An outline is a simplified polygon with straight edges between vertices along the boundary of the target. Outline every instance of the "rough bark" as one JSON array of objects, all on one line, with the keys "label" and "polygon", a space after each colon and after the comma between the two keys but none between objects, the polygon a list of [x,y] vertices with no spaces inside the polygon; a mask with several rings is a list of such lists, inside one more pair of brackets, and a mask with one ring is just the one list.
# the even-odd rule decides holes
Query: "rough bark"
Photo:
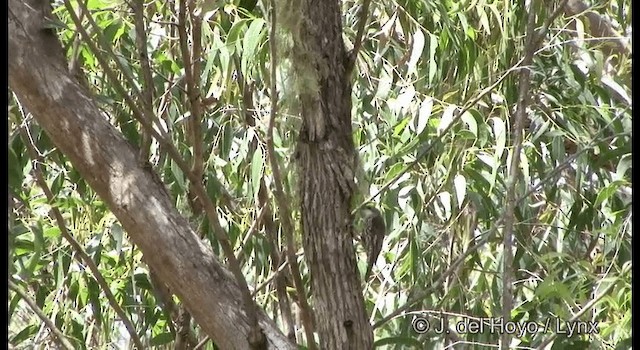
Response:
[{"label": "rough bark", "polygon": [[[221,349],[249,349],[248,337],[250,326],[242,307],[241,293],[233,276],[219,261],[208,246],[199,240],[186,219],[180,215],[172,203],[163,185],[151,170],[141,165],[137,157],[137,152],[109,122],[96,103],[74,78],[67,73],[60,45],[54,33],[45,27],[44,10],[49,2],[9,0],[9,85],[20,101],[39,123],[53,142],[67,157],[97,194],[104,200],[145,256],[145,260],[165,283],[179,296],[198,323]],[[262,310],[258,316],[270,349],[295,349],[293,345],[278,329]]]},{"label": "rough bark", "polygon": [[351,115],[351,86],[346,68],[348,60],[342,37],[340,1],[322,1],[306,0],[302,5],[303,23],[300,29],[301,43],[295,43],[305,49],[317,78],[317,91],[302,91],[300,97],[303,122],[298,139],[297,160],[299,170],[305,255],[311,271],[316,326],[320,336],[321,349],[371,349],[373,342],[372,330],[366,315],[354,250],[350,208],[354,185],[355,151],[352,138]]}]

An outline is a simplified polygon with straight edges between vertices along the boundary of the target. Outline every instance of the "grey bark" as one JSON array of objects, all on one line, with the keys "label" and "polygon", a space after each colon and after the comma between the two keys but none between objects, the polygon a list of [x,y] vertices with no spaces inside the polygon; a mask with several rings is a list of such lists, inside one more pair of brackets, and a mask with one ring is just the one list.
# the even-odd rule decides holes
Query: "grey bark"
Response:
[{"label": "grey bark", "polygon": [[301,50],[305,50],[316,74],[318,91],[302,91],[300,96],[303,122],[298,139],[297,162],[299,169],[303,232],[305,255],[311,271],[315,321],[322,349],[371,349],[373,344],[373,333],[365,311],[361,284],[356,262],[352,231],[351,200],[354,190],[355,151],[352,138],[351,115],[351,89],[347,55],[342,38],[340,2],[336,0],[328,1],[307,0],[301,3],[304,24],[300,29],[301,42],[296,44]]}]

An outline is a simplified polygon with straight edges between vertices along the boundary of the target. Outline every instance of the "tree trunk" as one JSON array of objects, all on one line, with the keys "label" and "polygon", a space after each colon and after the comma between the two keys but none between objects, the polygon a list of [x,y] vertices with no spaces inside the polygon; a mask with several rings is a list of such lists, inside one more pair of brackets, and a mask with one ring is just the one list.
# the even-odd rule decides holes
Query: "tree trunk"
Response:
[{"label": "tree trunk", "polygon": [[[233,276],[221,264],[210,248],[200,241],[185,218],[181,216],[173,205],[163,185],[152,172],[137,161],[137,152],[109,122],[92,98],[67,72],[59,42],[53,32],[45,27],[45,13],[48,1],[33,1],[9,0],[9,85],[20,101],[39,123],[53,142],[67,157],[91,187],[106,203],[144,255],[146,261],[158,275],[180,298],[198,323],[220,349],[249,349],[248,337],[250,326],[242,307],[241,293]],[[269,349],[296,349],[261,309],[258,314],[259,323],[267,338]]]},{"label": "tree trunk", "polygon": [[309,58],[311,63],[302,63],[315,74],[317,89],[300,92],[303,123],[299,136],[296,155],[299,168],[300,188],[302,203],[302,219],[305,255],[311,271],[316,326],[318,330],[322,349],[371,349],[373,341],[372,330],[365,311],[359,274],[357,269],[353,239],[352,217],[350,213],[351,201],[354,189],[354,174],[356,155],[352,138],[351,115],[351,87],[346,67],[347,55],[342,38],[340,2],[336,0],[326,1],[305,0],[301,5],[302,24],[299,30],[301,42],[295,44],[297,49],[306,51],[293,54]]}]

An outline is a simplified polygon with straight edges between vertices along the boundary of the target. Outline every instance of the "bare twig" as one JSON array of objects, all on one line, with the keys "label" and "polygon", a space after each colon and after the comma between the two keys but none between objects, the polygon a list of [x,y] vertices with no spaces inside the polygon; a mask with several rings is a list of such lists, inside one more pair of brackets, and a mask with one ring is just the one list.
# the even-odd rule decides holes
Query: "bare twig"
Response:
[{"label": "bare twig", "polygon": [[271,88],[271,113],[268,126],[267,147],[269,160],[272,168],[275,189],[274,194],[281,212],[280,217],[282,221],[284,234],[286,243],[286,253],[291,272],[292,277],[300,305],[303,325],[307,341],[307,347],[312,350],[316,349],[313,333],[313,326],[311,310],[307,301],[304,287],[295,251],[295,245],[293,235],[294,229],[291,220],[291,212],[282,185],[282,180],[273,142],[273,132],[277,110],[276,66],[277,64],[276,35],[276,5],[275,0],[271,0],[271,25],[269,42],[271,63]]},{"label": "bare twig", "polygon": [[52,332],[62,347],[71,350],[75,348],[69,341],[63,333],[56,326],[51,319],[48,318],[44,313],[38,306],[35,301],[30,298],[24,290],[17,285],[12,281],[8,279],[8,285],[9,289],[13,291],[20,296],[20,298],[26,302],[29,306],[37,315]]},{"label": "bare twig", "polygon": [[281,272],[285,270],[288,266],[288,261],[284,261],[281,265],[277,267],[273,274],[272,274],[261,284],[257,286],[253,293],[254,297],[260,291],[266,287],[272,280],[281,274]]},{"label": "bare twig", "polygon": [[[178,30],[180,37],[180,46],[185,67],[187,91],[191,113],[189,125],[193,150],[193,157],[192,170],[197,178],[203,178],[204,166],[202,124],[202,108],[200,98],[200,60],[202,55],[201,32],[202,20],[200,16],[194,13],[194,9],[187,7],[185,1],[181,0],[178,16],[179,20]],[[192,45],[190,52],[188,48],[188,39],[186,29],[187,24],[185,11],[189,10],[189,18],[191,22],[191,39]]]},{"label": "bare twig", "polygon": [[[506,205],[504,213],[503,244],[502,294],[502,317],[506,322],[510,321],[513,301],[513,258],[514,235],[513,231],[514,225],[514,215],[516,200],[515,191],[520,172],[520,156],[522,148],[524,123],[526,116],[526,109],[529,101],[530,69],[524,69],[519,72],[519,88],[518,99],[515,114],[515,123],[512,133],[512,156],[506,188]],[[530,1],[529,6],[526,33],[524,47],[526,51],[523,60],[523,65],[528,66],[532,64],[535,46],[539,39],[535,37],[535,20],[534,1]],[[511,334],[505,332],[501,334],[500,348],[506,350],[510,347]]]},{"label": "bare twig", "polygon": [[192,349],[194,350],[198,350],[203,348],[210,339],[208,336],[206,336]]},{"label": "bare twig", "polygon": [[363,40],[364,33],[368,16],[369,8],[371,0],[363,0],[363,4],[361,9],[360,16],[358,23],[358,27],[353,49],[351,51],[348,56],[347,76],[353,68],[354,68],[358,53],[362,44]]}]

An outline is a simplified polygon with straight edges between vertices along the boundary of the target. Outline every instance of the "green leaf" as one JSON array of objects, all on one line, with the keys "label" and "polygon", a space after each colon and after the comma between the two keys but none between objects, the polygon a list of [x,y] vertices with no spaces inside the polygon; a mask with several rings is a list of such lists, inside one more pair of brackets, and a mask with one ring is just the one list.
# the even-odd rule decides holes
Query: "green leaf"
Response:
[{"label": "green leaf", "polygon": [[598,194],[595,202],[593,206],[596,207],[600,207],[601,204],[612,196],[622,186],[628,185],[626,181],[621,180],[617,180],[604,187]]},{"label": "green leaf", "polygon": [[45,22],[44,20],[43,28],[50,29],[57,29],[64,30],[62,29],[71,30],[64,22],[60,21],[57,17],[53,18],[51,18],[45,17]]},{"label": "green leaf", "polygon": [[115,248],[117,253],[120,254],[122,251],[123,244],[124,232],[122,228],[119,223],[115,222],[111,225],[110,229],[110,233],[112,237],[116,243],[116,247]]},{"label": "green leaf", "polygon": [[48,239],[47,240],[47,241],[50,239],[54,239],[58,238],[61,234],[60,228],[57,226],[49,226],[51,227],[47,227],[43,232],[43,237]]},{"label": "green leaf", "polygon": [[31,227],[31,231],[33,234],[33,253],[29,259],[27,265],[20,273],[21,277],[28,281],[33,274],[38,264],[40,263],[43,251],[43,246],[44,242],[43,233],[40,225]]},{"label": "green leaf", "polygon": [[[233,24],[227,36],[226,44],[224,52],[227,56],[233,55],[235,53],[236,47],[239,49],[241,44],[240,41],[240,36],[242,31],[245,27],[248,20],[244,19],[245,20],[239,20]],[[221,59],[223,52],[221,49]],[[228,65],[224,65],[225,67]]]},{"label": "green leaf", "polygon": [[494,159],[499,162],[504,152],[506,145],[506,129],[504,121],[502,119],[495,117],[491,118],[493,130],[494,138],[496,142],[495,147]]},{"label": "green leaf", "polygon": [[456,105],[448,105],[444,110],[443,114],[440,120],[440,123],[438,127],[438,134],[440,135],[450,125],[454,118],[454,112],[456,111],[457,107]]},{"label": "green leaf", "polygon": [[174,340],[174,339],[173,335],[169,332],[164,332],[166,333],[162,333],[155,336],[151,339],[150,344],[152,346],[159,346],[163,345],[168,344]]},{"label": "green leaf", "polygon": [[478,126],[474,117],[469,111],[465,111],[461,116],[461,120],[467,125],[469,129],[473,134],[476,138],[478,135]]},{"label": "green leaf", "polygon": [[428,124],[428,121],[432,111],[433,107],[433,98],[427,96],[421,103],[417,119],[416,128],[416,134],[420,134],[424,131]]},{"label": "green leaf", "polygon": [[377,88],[375,96],[376,98],[381,100],[385,100],[389,97],[389,93],[393,84],[392,77],[388,74],[387,74],[386,70],[382,70],[379,77],[378,82]]},{"label": "green leaf", "polygon": [[25,327],[11,338],[10,343],[13,345],[18,345],[34,336],[40,327],[40,325],[28,325]]},{"label": "green leaf", "polygon": [[249,77],[250,75],[248,69],[249,65],[254,63],[253,61],[257,58],[256,54],[259,44],[263,38],[265,33],[264,29],[265,21],[261,19],[256,19],[251,22],[247,31],[245,34],[243,42],[243,47],[241,63],[241,68],[242,72],[245,77]]},{"label": "green leaf", "polygon": [[556,136],[557,137],[553,137],[552,142],[551,149],[552,157],[556,162],[560,163],[564,161],[566,157],[566,151],[564,145],[564,139],[565,138]]},{"label": "green leaf", "polygon": [[21,188],[21,186],[23,179],[23,167],[22,163],[18,158],[16,154],[12,148],[10,148],[8,154],[8,180],[9,188],[17,190]]},{"label": "green leaf", "polygon": [[171,165],[171,167],[170,165],[172,175],[180,189],[183,193],[186,189],[186,185],[182,170],[180,168],[173,160],[170,161]]},{"label": "green leaf", "polygon": [[259,146],[254,153],[252,158],[251,167],[251,177],[253,186],[253,190],[254,196],[257,196],[260,186],[264,164],[264,159],[262,150]]},{"label": "green leaf", "polygon": [[423,33],[421,29],[417,29],[412,36],[413,42],[411,54],[409,60],[407,64],[407,70],[408,74],[413,74],[417,75],[416,65],[421,57],[424,49],[425,43],[425,38]]},{"label": "green leaf", "polygon": [[618,179],[623,179],[626,175],[627,171],[630,169],[632,164],[631,160],[631,156],[632,155],[628,154],[627,155],[623,155],[617,165],[615,174],[615,178]]},{"label": "green leaf", "polygon": [[459,174],[455,176],[454,180],[454,184],[458,208],[461,208],[463,203],[466,196],[466,190],[467,184],[466,179],[463,175]]},{"label": "green leaf", "polygon": [[632,349],[632,338],[630,337],[622,340],[616,345],[615,350],[625,350]]},{"label": "green leaf", "polygon": [[536,296],[542,300],[554,297],[558,297],[562,300],[571,300],[572,298],[571,294],[564,284],[560,282],[555,281],[551,278],[547,277],[543,282],[539,284],[535,291]]},{"label": "green leaf", "polygon": [[428,64],[429,62],[428,73],[428,82],[432,84],[436,74],[437,68],[435,57],[436,51],[438,44],[438,37],[430,33],[429,32],[429,37],[430,41],[429,46],[429,57]]}]

